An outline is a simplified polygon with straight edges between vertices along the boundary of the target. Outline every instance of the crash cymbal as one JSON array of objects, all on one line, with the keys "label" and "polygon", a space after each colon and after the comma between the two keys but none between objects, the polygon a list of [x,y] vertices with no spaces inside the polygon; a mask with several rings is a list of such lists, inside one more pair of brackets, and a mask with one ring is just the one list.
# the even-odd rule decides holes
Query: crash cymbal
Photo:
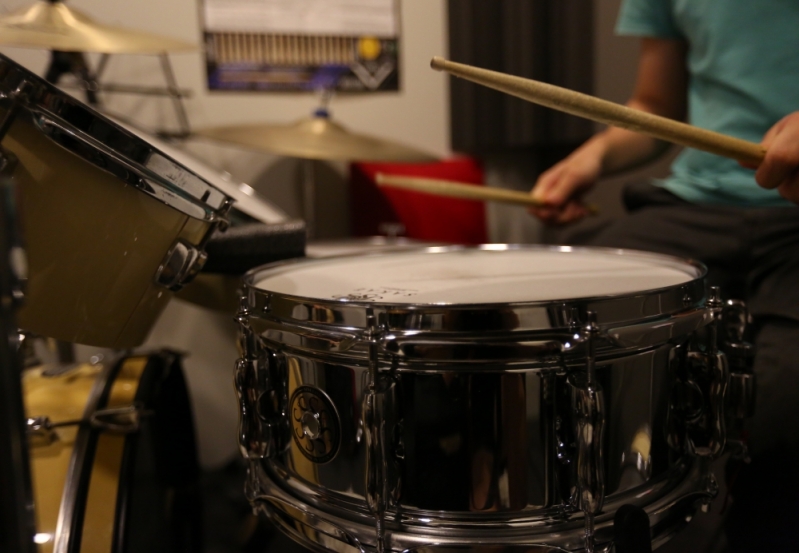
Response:
[{"label": "crash cymbal", "polygon": [[60,1],[38,1],[34,5],[0,17],[0,45],[30,48],[41,48],[64,51],[94,52],[112,54],[157,54],[167,52],[196,50],[198,46],[182,41],[157,35],[99,23],[77,10],[70,8]]},{"label": "crash cymbal", "polygon": [[392,161],[411,162],[435,161],[435,157],[427,153],[382,139],[354,133],[329,118],[325,111],[287,125],[266,124],[217,127],[198,131],[197,134],[212,139],[235,144],[248,148],[286,156],[322,160]]}]

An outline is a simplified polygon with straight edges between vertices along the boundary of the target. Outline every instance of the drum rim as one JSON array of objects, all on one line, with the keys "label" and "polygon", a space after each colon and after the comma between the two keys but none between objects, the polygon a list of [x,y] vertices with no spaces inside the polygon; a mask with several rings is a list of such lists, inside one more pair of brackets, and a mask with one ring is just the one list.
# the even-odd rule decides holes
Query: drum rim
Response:
[{"label": "drum rim", "polygon": [[[67,94],[6,56],[0,53],[0,101],[8,103],[11,93],[23,84],[28,83],[22,94],[22,110],[30,116],[35,127],[52,141],[99,168],[108,172],[107,164],[116,164],[136,174],[123,181],[165,204],[193,218],[212,222],[222,220],[235,200],[204,177],[144,139],[77,99]],[[124,152],[108,144],[124,144]],[[77,140],[83,148],[74,147]],[[86,152],[87,145],[91,152]]]},{"label": "drum rim", "polygon": [[[271,263],[253,268],[242,276],[242,283],[250,302],[255,297],[279,298],[283,300],[305,303],[312,302],[317,305],[367,309],[395,308],[399,310],[418,311],[426,309],[477,309],[486,310],[499,307],[520,306],[538,307],[591,302],[602,302],[615,299],[625,299],[647,294],[656,294],[694,285],[707,277],[707,267],[698,260],[639,250],[588,246],[571,246],[508,244],[484,244],[473,246],[457,245],[408,248],[398,252],[390,251],[383,251],[336,255],[319,258],[295,258]],[[341,300],[311,297],[270,291],[257,287],[254,282],[257,276],[267,271],[275,271],[273,275],[280,274],[298,265],[328,262],[338,260],[418,253],[435,254],[469,250],[486,251],[540,251],[565,253],[602,252],[616,255],[655,259],[684,267],[693,267],[698,274],[681,283],[668,286],[615,294],[576,297],[566,299],[544,300],[527,300],[508,302],[427,303],[393,303],[385,301]]]}]

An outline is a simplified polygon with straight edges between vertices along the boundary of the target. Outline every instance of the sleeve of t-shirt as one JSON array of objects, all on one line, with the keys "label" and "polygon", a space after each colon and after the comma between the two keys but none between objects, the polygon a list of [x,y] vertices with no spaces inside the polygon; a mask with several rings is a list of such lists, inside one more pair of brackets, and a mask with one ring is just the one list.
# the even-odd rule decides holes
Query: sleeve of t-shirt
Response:
[{"label": "sleeve of t-shirt", "polygon": [[616,34],[627,36],[666,38],[681,38],[682,36],[674,21],[672,6],[673,0],[623,0],[616,26]]}]

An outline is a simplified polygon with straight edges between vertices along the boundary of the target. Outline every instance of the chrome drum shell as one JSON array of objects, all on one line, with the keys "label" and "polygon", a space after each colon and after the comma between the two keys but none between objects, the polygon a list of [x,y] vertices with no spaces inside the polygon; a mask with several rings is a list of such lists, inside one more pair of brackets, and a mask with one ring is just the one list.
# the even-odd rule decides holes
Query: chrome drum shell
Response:
[{"label": "chrome drum shell", "polygon": [[[666,540],[690,519],[698,504],[712,496],[713,486],[703,462],[671,448],[665,434],[676,373],[686,357],[689,342],[712,320],[705,304],[705,268],[684,261],[637,252],[604,251],[608,256],[619,255],[684,266],[689,275],[681,285],[623,295],[511,304],[423,305],[304,298],[263,290],[256,285],[263,276],[315,261],[281,263],[253,271],[244,278],[248,296],[240,316],[244,356],[237,367],[237,386],[242,399],[241,449],[251,462],[247,491],[251,502],[297,540],[317,550],[358,551],[376,549],[375,520],[366,487],[367,461],[362,402],[370,387],[370,341],[379,363],[380,380],[376,386],[382,412],[381,448],[385,455],[386,541],[391,551],[455,551],[463,547],[539,545],[542,551],[583,549],[583,515],[579,508],[575,466],[573,391],[569,376],[585,368],[585,351],[578,332],[587,312],[595,312],[602,336],[597,346],[596,374],[605,394],[606,415],[604,444],[605,506],[596,519],[596,542],[601,545],[612,541],[612,517],[619,506],[630,502],[647,510],[656,545]],[[533,248],[522,249],[578,255],[581,250]],[[453,248],[433,248],[427,254],[446,253]]]}]

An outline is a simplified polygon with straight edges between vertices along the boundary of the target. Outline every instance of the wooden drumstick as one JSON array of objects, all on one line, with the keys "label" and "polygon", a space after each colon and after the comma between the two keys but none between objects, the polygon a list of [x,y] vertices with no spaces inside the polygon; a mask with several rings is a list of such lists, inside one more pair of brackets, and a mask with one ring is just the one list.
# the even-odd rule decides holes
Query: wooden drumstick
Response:
[{"label": "wooden drumstick", "polygon": [[[437,179],[411,177],[378,173],[375,180],[379,186],[386,186],[399,188],[442,196],[454,197],[464,199],[487,201],[494,201],[532,207],[542,207],[546,204],[534,198],[529,193],[504,189],[493,188]],[[596,214],[598,210],[594,205],[586,205],[586,209],[592,214]]]},{"label": "wooden drumstick", "polygon": [[712,153],[737,160],[749,166],[758,166],[763,160],[766,150],[757,144],[631,108],[585,94],[530,79],[518,77],[454,62],[435,56],[431,62],[431,67],[534,103],[610,125],[649,135],[662,140]]}]

